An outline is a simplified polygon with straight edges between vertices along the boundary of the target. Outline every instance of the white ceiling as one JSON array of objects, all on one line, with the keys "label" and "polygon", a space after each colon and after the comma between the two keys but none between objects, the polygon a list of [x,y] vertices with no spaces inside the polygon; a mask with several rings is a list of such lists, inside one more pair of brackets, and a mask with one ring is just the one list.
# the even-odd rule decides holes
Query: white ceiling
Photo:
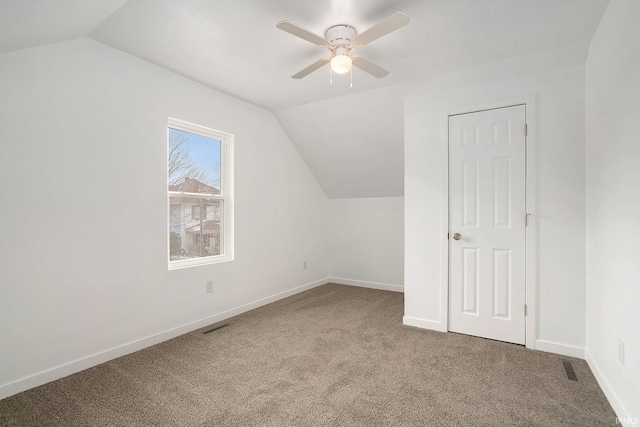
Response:
[{"label": "white ceiling", "polygon": [[7,52],[49,44],[85,37],[89,34],[108,17],[122,6],[128,0],[0,0],[0,53]]},{"label": "white ceiling", "polygon": [[[401,196],[403,192],[403,134],[402,93],[393,86],[454,70],[573,44],[589,42],[610,0],[204,0],[0,0],[0,53],[87,36],[199,82],[273,111],[330,198]],[[353,73],[353,87],[349,89],[348,76],[335,76],[331,85],[327,66],[299,81],[289,77],[327,54],[323,49],[275,28],[279,20],[289,20],[320,35],[331,25],[348,24],[362,32],[398,10],[409,14],[410,24],[360,49],[359,54],[389,70],[390,74],[382,79],[376,79],[356,68]]]}]

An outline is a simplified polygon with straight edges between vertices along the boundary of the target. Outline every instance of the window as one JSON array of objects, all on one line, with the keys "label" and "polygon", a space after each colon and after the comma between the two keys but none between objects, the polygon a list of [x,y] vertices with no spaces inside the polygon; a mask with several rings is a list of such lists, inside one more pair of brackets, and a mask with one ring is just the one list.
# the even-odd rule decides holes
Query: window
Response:
[{"label": "window", "polygon": [[212,129],[170,118],[168,122],[168,166],[167,171],[168,209],[168,257],[169,269],[179,268],[231,260],[233,259],[233,249],[232,148],[232,136]]}]

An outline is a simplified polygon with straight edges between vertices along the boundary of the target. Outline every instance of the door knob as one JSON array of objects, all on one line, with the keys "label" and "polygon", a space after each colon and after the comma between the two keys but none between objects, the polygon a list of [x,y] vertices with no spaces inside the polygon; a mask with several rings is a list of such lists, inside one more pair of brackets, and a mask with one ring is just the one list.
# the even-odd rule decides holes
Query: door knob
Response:
[{"label": "door knob", "polygon": [[453,235],[453,239],[456,240],[460,240],[461,236],[459,233],[454,233]]}]

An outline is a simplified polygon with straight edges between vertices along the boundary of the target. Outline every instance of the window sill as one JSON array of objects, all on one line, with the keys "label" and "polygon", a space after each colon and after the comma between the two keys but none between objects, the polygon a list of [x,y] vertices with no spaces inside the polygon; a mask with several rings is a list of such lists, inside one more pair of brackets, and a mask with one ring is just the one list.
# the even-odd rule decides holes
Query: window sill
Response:
[{"label": "window sill", "polygon": [[233,256],[218,256],[212,257],[191,259],[174,261],[169,261],[168,268],[169,271],[193,267],[195,267],[233,261],[234,260]]}]

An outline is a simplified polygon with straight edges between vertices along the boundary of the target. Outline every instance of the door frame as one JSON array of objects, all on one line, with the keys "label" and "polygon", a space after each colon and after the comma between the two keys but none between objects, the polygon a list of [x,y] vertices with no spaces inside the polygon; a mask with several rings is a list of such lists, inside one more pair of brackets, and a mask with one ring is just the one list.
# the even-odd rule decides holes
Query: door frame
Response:
[{"label": "door frame", "polygon": [[448,332],[449,314],[449,242],[448,238],[449,226],[449,116],[476,112],[519,105],[525,105],[525,117],[527,128],[525,158],[525,210],[529,213],[528,224],[525,230],[525,303],[527,307],[527,315],[525,319],[525,344],[527,348],[535,348],[537,304],[537,220],[537,178],[535,173],[537,164],[537,121],[536,114],[537,108],[535,94],[479,103],[445,107],[441,112],[441,148],[443,177],[441,219],[442,229],[440,302],[442,330]]}]

